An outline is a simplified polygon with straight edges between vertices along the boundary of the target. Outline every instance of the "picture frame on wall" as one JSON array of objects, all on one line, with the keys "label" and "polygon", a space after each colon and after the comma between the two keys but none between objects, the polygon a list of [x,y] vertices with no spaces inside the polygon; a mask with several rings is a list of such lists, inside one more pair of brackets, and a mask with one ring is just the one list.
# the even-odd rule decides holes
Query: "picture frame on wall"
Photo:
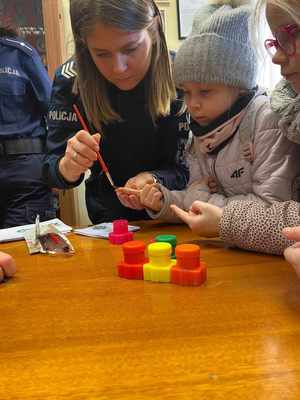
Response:
[{"label": "picture frame on wall", "polygon": [[178,27],[178,36],[180,40],[186,39],[189,34],[190,34],[195,13],[199,8],[201,6],[202,0],[176,0],[177,2]]}]

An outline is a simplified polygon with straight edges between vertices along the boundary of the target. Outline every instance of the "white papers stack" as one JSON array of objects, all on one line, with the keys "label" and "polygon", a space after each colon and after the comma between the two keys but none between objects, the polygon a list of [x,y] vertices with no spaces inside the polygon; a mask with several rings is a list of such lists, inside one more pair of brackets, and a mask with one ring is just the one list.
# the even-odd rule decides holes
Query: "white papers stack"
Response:
[{"label": "white papers stack", "polygon": [[[109,234],[113,230],[113,226],[112,222],[108,222],[110,223],[103,223],[95,225],[90,227],[84,228],[74,229],[74,232],[77,234],[91,237],[100,238],[108,238]],[[136,231],[140,229],[140,227],[136,226],[128,225],[128,230],[131,231]]]},{"label": "white papers stack", "polygon": [[[29,230],[34,228],[36,224],[30,224],[26,225],[15,227],[8,228],[4,229],[0,229],[0,242],[4,242],[22,240],[24,239],[24,233]],[[41,222],[40,221],[40,226],[49,225],[51,224],[55,226],[57,230],[58,230],[62,233],[66,233],[71,231],[72,229],[71,227],[63,223],[60,219],[56,218],[47,221]]]}]

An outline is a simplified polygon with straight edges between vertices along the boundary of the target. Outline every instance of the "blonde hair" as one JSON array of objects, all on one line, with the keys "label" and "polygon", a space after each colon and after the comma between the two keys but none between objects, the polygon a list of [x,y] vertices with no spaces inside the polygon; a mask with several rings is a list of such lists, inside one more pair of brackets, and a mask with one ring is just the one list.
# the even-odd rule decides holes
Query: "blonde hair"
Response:
[{"label": "blonde hair", "polygon": [[77,68],[77,76],[74,87],[75,91],[79,91],[87,116],[97,130],[101,130],[101,125],[121,120],[121,116],[115,111],[110,103],[108,93],[108,83],[97,68],[85,43],[85,38],[97,23],[101,23],[121,29],[128,32],[135,32],[147,29],[152,41],[151,59],[149,68],[145,77],[146,104],[154,124],[158,117],[169,114],[171,102],[176,98],[176,91],[173,81],[171,63],[159,11],[153,0],[70,0],[70,15],[75,44],[75,56]]}]

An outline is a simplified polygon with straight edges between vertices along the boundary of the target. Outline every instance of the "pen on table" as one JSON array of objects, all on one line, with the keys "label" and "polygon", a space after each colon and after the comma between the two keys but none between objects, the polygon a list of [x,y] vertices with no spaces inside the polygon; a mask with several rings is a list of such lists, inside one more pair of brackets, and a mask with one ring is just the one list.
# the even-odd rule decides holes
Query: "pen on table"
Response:
[{"label": "pen on table", "polygon": [[[113,188],[115,189],[117,188],[114,183],[106,165],[100,153],[101,152],[97,152],[97,158],[100,165],[102,169],[110,183]],[[73,108],[82,126],[85,131],[89,132],[89,130],[76,104],[73,104]]]}]

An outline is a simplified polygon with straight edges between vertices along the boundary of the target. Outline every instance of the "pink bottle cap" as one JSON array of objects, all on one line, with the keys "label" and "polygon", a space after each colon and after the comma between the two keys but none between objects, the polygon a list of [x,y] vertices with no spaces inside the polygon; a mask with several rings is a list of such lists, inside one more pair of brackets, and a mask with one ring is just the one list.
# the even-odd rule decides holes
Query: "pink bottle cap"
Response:
[{"label": "pink bottle cap", "polygon": [[122,244],[128,241],[133,240],[133,233],[128,231],[128,221],[124,219],[119,219],[121,220],[117,220],[113,221],[113,230],[109,235],[109,239],[112,244]]}]

